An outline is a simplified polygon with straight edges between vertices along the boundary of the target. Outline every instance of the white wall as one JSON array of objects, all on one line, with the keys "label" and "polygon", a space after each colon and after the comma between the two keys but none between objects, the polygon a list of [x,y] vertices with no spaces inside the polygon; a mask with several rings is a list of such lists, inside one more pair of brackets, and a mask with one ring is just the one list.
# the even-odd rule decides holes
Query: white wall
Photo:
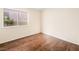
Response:
[{"label": "white wall", "polygon": [[4,27],[3,26],[3,9],[0,9],[0,28]]},{"label": "white wall", "polygon": [[47,9],[43,11],[42,16],[42,22],[43,20],[42,24],[43,24],[42,28],[42,32],[52,36],[55,36],[56,37],[64,40],[67,41],[77,44],[79,44],[79,9],[63,9],[65,8],[61,9],[63,8],[59,9],[55,8],[53,9]]},{"label": "white wall", "polygon": [[[13,26],[4,28],[0,28],[0,43],[2,43],[16,39],[27,36],[35,34],[40,32],[40,12],[38,10],[30,9],[21,8],[23,9],[18,8],[20,9],[16,9],[19,10],[23,11],[27,12],[27,13],[29,17],[29,19],[28,17],[29,21],[28,25],[17,26]],[[0,27],[2,27],[3,11],[4,10],[0,8]]]},{"label": "white wall", "polygon": [[[42,11],[41,12],[37,10],[33,9],[28,9],[22,8],[24,9],[18,9],[16,10],[26,11],[29,16],[29,24],[27,25],[19,26],[15,26],[4,28],[0,28],[0,43],[2,43],[13,40],[19,38],[27,36],[38,33],[40,32],[40,28],[41,28],[41,32],[45,33],[49,35],[54,36],[58,38],[62,39],[66,41],[73,42],[71,43],[79,44],[79,9],[45,9]],[[0,27],[4,26],[2,25],[3,23],[2,24],[3,16],[3,9],[0,9]]]}]

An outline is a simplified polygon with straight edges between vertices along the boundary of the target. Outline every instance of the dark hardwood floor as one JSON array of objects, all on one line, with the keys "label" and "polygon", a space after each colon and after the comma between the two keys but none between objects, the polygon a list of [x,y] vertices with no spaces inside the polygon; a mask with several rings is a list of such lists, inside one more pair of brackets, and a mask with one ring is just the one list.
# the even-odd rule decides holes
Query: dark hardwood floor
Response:
[{"label": "dark hardwood floor", "polygon": [[60,39],[53,37],[49,36],[45,34],[39,33],[41,34],[38,34],[30,36],[23,38],[15,40],[10,42],[5,42],[7,43],[0,44],[0,51],[79,51],[79,45],[78,45],[64,41]]}]

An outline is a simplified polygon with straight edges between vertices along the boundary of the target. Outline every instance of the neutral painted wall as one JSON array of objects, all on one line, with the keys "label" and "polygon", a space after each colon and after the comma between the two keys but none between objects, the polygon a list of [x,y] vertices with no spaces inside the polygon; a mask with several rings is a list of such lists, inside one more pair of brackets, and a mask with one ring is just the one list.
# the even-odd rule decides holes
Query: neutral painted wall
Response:
[{"label": "neutral painted wall", "polygon": [[3,26],[3,9],[0,9],[0,28],[4,27]]},{"label": "neutral painted wall", "polygon": [[[17,26],[13,26],[4,28],[0,28],[0,43],[2,43],[16,39],[27,36],[35,34],[40,32],[40,12],[38,10],[30,9],[26,9],[24,8],[20,9],[20,8],[15,10],[19,10],[27,12],[28,17],[29,21],[27,25]],[[0,27],[4,26],[2,25],[3,21],[2,23],[3,15],[3,9],[0,9]]]},{"label": "neutral painted wall", "polygon": [[23,9],[17,9],[15,10],[19,10],[27,12],[27,13],[29,17],[28,16],[29,21],[28,25],[18,26],[14,26],[10,27],[2,28],[1,27],[3,27],[3,21],[2,23],[3,19],[3,9],[0,9],[0,38],[0,43],[2,43],[16,39],[27,36],[34,34],[39,33],[41,29],[41,32],[45,33],[49,35],[54,36],[56,37],[64,40],[67,41],[77,44],[79,44],[79,9],[45,9],[42,11],[41,12],[37,10],[33,9],[27,9],[21,8]]},{"label": "neutral painted wall", "polygon": [[52,36],[55,36],[56,37],[64,40],[67,41],[77,44],[79,44],[79,9],[66,9],[62,8],[64,9],[60,8],[62,9],[56,9],[58,8],[54,9],[56,8],[52,9],[47,9],[43,11],[42,16],[42,22],[43,20],[42,24],[43,24],[42,28],[42,32]]}]

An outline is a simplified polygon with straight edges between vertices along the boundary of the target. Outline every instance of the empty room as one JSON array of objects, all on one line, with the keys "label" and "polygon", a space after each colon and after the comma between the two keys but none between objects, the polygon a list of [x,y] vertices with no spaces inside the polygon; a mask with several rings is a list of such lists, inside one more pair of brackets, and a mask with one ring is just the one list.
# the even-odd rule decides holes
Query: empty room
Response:
[{"label": "empty room", "polygon": [[79,8],[0,8],[0,51],[79,51]]}]

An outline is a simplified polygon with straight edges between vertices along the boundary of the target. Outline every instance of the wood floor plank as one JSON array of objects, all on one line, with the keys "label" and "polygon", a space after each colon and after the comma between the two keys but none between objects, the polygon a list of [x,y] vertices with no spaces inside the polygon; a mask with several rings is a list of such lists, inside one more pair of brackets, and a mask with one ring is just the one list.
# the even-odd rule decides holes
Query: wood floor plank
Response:
[{"label": "wood floor plank", "polygon": [[23,38],[12,41],[1,44],[0,45],[0,51],[79,51],[79,45],[78,45],[68,42],[62,40],[51,36],[44,34],[41,33],[34,35]]}]

